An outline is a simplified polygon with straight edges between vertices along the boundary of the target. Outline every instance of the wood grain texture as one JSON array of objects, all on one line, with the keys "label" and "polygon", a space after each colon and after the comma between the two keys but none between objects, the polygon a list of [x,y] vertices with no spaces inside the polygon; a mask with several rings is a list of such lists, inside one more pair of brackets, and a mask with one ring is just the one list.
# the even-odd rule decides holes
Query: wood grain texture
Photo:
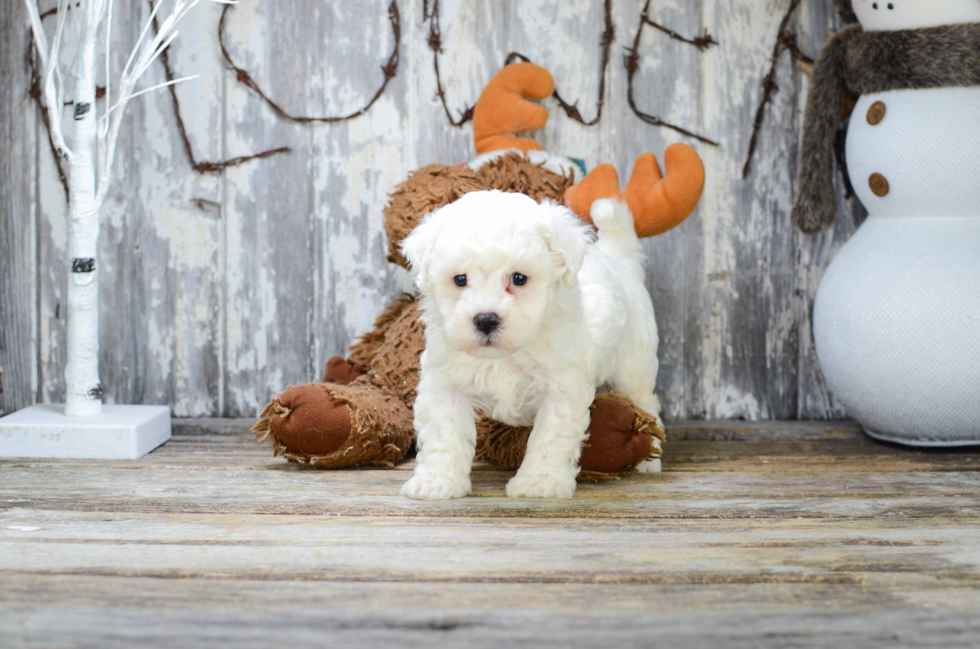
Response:
[{"label": "wood grain texture", "polygon": [[919,451],[873,442],[851,424],[708,422],[675,422],[662,473],[581,486],[573,501],[517,501],[503,495],[508,473],[477,465],[472,498],[426,504],[396,495],[413,468],[410,460],[391,470],[313,471],[288,464],[254,441],[244,420],[178,420],[172,441],[137,461],[0,460],[0,627],[5,647],[281,647],[299,643],[373,647],[587,647],[677,646],[690,647],[974,647],[980,598],[980,450]]},{"label": "wood grain texture", "polygon": [[[165,91],[144,96],[133,102],[126,117],[125,140],[120,137],[118,176],[124,180],[114,185],[103,208],[101,309],[104,315],[99,369],[103,383],[111,387],[111,399],[118,403],[169,404],[177,417],[220,410],[222,299],[220,252],[222,231],[222,177],[214,174],[202,175],[192,172],[176,130],[171,100]],[[177,89],[194,149],[204,158],[215,159],[221,155],[223,71],[208,4],[201,5],[204,10],[180,26],[180,35],[170,50],[170,59],[177,76],[200,75]],[[112,23],[119,26],[113,58],[113,68],[120,71],[150,14],[149,2],[122,3]],[[147,86],[165,82],[163,67],[154,65],[143,82]]]},{"label": "wood grain texture", "polygon": [[4,3],[0,10],[0,34],[5,35],[0,42],[0,416],[33,402],[37,383],[36,366],[36,215],[34,108],[29,94],[30,74],[26,57],[30,35],[24,3]]},{"label": "wood grain texture", "polygon": [[[837,192],[840,209],[837,221],[830,231],[813,237],[796,233],[796,242],[797,321],[799,346],[798,417],[802,419],[819,418],[839,418],[846,415],[842,404],[829,393],[820,370],[811,329],[813,301],[824,270],[837,252],[868,215],[858,200],[845,200],[844,181],[838,173]],[[819,53],[827,32],[820,27],[838,30],[841,23],[829,3],[804,2],[800,8],[799,42],[806,52]],[[798,97],[798,112],[802,115],[806,96],[801,93]]]},{"label": "wood grain texture", "polygon": [[[430,162],[459,163],[472,157],[471,127],[453,128],[446,121],[436,89],[423,0],[399,0],[402,32],[399,72],[372,110],[359,119],[328,125],[297,125],[281,119],[227,70],[217,49],[216,30],[221,7],[202,3],[170,52],[177,75],[202,75],[178,89],[191,141],[201,158],[221,159],[287,144],[293,152],[202,177],[191,170],[178,138],[169,98],[164,92],[142,97],[131,105],[102,233],[102,377],[109,402],[165,403],[181,416],[253,416],[274,392],[319,377],[326,359],[345,350],[393,297],[410,286],[406,274],[386,263],[381,211],[389,191],[413,169]],[[740,178],[755,108],[785,0],[660,0],[651,4],[651,18],[685,35],[709,31],[721,44],[703,53],[648,27],[643,34],[635,95],[641,109],[722,142],[716,149],[642,122],[628,108],[622,53],[632,42],[644,2],[614,0],[615,36],[608,72],[603,119],[592,128],[570,120],[552,98],[545,101],[552,119],[536,136],[547,148],[597,164],[613,163],[626,183],[635,156],[679,142],[693,143],[706,161],[708,178],[705,195],[696,213],[674,231],[646,241],[648,278],[661,332],[659,389],[667,418],[840,419],[844,411],[823,384],[810,333],[810,310],[823,270],[863,216],[859,204],[841,200],[842,217],[833,232],[810,239],[789,229],[788,213],[795,185],[797,144],[807,83],[784,53],[751,176]],[[281,106],[295,114],[336,115],[352,111],[374,93],[393,44],[385,0],[350,5],[303,0],[284,5],[258,0],[231,9],[224,32],[230,53]],[[597,97],[603,12],[601,0],[544,0],[488,3],[441,0],[442,79],[453,114],[476,102],[481,88],[513,50],[551,69],[562,94],[591,119]],[[63,398],[65,206],[43,133],[35,128],[15,159],[17,172],[37,177],[36,240],[26,242],[38,264],[4,301],[0,327],[19,331],[27,307],[36,351],[17,341],[15,371],[5,362],[4,409]],[[806,53],[817,54],[829,27],[839,27],[829,1],[805,0],[792,24]],[[144,2],[116,3],[113,68],[118,71],[149,10]],[[5,59],[1,69],[23,75],[22,55]],[[4,129],[16,129],[15,112],[3,112]],[[162,81],[162,68],[154,66],[145,83]],[[30,206],[32,198],[10,195],[3,199]]]}]

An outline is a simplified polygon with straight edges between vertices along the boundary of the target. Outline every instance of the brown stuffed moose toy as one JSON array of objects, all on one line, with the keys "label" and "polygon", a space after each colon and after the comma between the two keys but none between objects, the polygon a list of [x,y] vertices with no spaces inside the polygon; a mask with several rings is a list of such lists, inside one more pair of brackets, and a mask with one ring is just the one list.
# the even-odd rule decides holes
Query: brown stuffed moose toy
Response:
[{"label": "brown stuffed moose toy", "polygon": [[[627,187],[621,192],[615,168],[602,164],[576,183],[582,172],[572,160],[545,153],[534,139],[515,136],[544,126],[549,112],[529,99],[545,99],[555,91],[550,72],[528,62],[504,67],[485,88],[474,110],[473,129],[478,158],[467,165],[430,164],[411,173],[392,193],[384,214],[390,262],[407,267],[399,246],[426,214],[452,202],[468,192],[492,189],[523,193],[538,201],[548,199],[566,205],[587,222],[592,201],[603,198],[626,200],[639,236],[654,236],[680,224],[695,209],[704,186],[704,168],[695,150],[678,143],[666,149],[664,176],[653,154],[639,156]],[[426,343],[415,296],[405,295],[396,299],[349,351],[347,358],[333,357],[328,362],[322,382],[290,387],[267,404],[254,428],[261,442],[271,438],[275,454],[311,468],[334,469],[362,466],[392,466],[410,452],[414,444],[413,409],[419,377],[419,357]],[[592,405],[589,435],[580,459],[580,480],[601,479],[631,472],[642,463],[659,459],[665,435],[659,413],[646,413],[622,395],[599,394]],[[531,429],[515,428],[482,417],[477,423],[477,457],[509,471],[520,466]]]}]

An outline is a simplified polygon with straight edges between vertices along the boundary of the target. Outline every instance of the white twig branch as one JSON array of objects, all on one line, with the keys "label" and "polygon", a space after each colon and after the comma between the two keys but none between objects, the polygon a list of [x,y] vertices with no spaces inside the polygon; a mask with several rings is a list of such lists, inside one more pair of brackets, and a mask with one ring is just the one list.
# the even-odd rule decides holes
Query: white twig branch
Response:
[{"label": "white twig branch", "polygon": [[[69,162],[68,257],[71,261],[67,294],[68,310],[65,414],[71,416],[93,416],[101,413],[103,389],[99,380],[98,363],[99,336],[97,259],[101,209],[110,183],[114,154],[124,111],[130,100],[144,93],[194,78],[184,77],[134,92],[139,79],[177,36],[176,25],[200,0],[172,0],[172,11],[150,40],[147,35],[164,0],[157,0],[120,77],[115,98],[111,81],[112,0],[57,0],[57,23],[50,42],[45,33],[37,0],[25,0],[40,64],[42,103],[47,114],[52,139],[58,151]],[[102,20],[106,20],[105,34],[106,112],[98,121],[96,109],[99,33]],[[62,130],[62,117],[65,95],[72,92],[75,105],[71,127],[73,151],[68,149]],[[61,65],[62,40],[74,42],[73,59],[67,67]]]},{"label": "white twig branch", "polygon": [[[117,140],[126,107],[131,99],[144,93],[194,78],[196,76],[186,77],[157,85],[134,93],[135,87],[140,78],[177,36],[176,25],[200,0],[175,0],[171,13],[162,23],[153,38],[147,40],[146,36],[163,1],[159,0],[154,3],[149,17],[129,57],[120,77],[117,102],[109,108],[100,120],[99,137],[99,175],[97,195],[97,201],[101,202],[108,191]],[[107,39],[112,35],[107,34]]]},{"label": "white twig branch", "polygon": [[85,31],[83,37],[91,38],[97,34],[98,28],[105,15],[107,4],[107,0],[86,0],[82,9],[86,16]]},{"label": "white twig branch", "polygon": [[106,84],[105,99],[105,106],[111,105],[111,54],[110,39],[112,31],[112,10],[113,0],[109,0],[106,11],[107,23],[106,32],[105,63],[105,80]]},{"label": "white twig branch", "polygon": [[35,44],[41,64],[41,87],[44,106],[48,114],[51,137],[57,151],[67,160],[71,159],[72,153],[66,144],[61,125],[64,91],[59,64],[60,47],[65,25],[68,19],[68,0],[59,0],[57,8],[58,19],[56,29],[50,45],[45,34],[36,0],[25,0],[31,24]]},{"label": "white twig branch", "polygon": [[[48,112],[52,140],[56,148],[66,160],[70,161],[74,155],[67,145],[61,126],[61,118],[65,95],[66,76],[70,81],[75,62],[65,71],[60,68],[60,53],[64,32],[68,23],[79,40],[94,38],[103,19],[107,19],[105,55],[106,85],[106,112],[100,118],[97,131],[98,151],[96,204],[101,204],[108,190],[119,131],[129,101],[144,93],[195,78],[190,76],[159,84],[140,91],[134,91],[138,81],[178,35],[177,25],[200,0],[175,0],[171,11],[152,38],[146,38],[164,0],[152,3],[152,10],[124,67],[118,83],[117,98],[114,104],[111,77],[111,40],[113,0],[79,0],[71,7],[72,0],[58,0],[56,29],[50,43],[46,36],[36,0],[25,0],[40,62],[43,103]],[[235,4],[234,0],[211,0],[223,4]]]},{"label": "white twig branch", "polygon": [[115,104],[103,115],[102,120],[106,119],[117,108],[132,99],[143,94],[162,88],[177,84],[186,81],[198,78],[201,75],[192,75],[166,82],[161,83],[148,88],[143,89],[132,94],[119,101]]},{"label": "white twig branch", "polygon": [[122,72],[123,77],[127,74],[135,58],[140,50],[140,47],[159,9],[162,5],[162,1],[159,0],[152,5],[151,13],[138,39]]},{"label": "white twig branch", "polygon": [[30,20],[35,43],[43,72],[48,68],[48,47],[46,35],[43,29],[38,7],[36,2],[32,0],[25,0],[25,2]]}]

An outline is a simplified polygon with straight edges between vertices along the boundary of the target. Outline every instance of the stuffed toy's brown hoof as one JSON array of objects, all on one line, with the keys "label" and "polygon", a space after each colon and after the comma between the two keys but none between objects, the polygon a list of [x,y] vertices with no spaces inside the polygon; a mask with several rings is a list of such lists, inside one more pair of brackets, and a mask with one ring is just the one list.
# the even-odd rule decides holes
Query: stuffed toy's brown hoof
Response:
[{"label": "stuffed toy's brown hoof", "polygon": [[[289,388],[269,404],[262,413],[263,420],[252,430],[263,433],[261,441],[271,437],[289,453],[311,456],[327,456],[341,448],[349,439],[352,431],[351,414],[348,405],[331,395],[326,386],[319,384],[307,384]],[[342,357],[336,356],[327,361],[323,384],[349,385],[363,374]]]},{"label": "stuffed toy's brown hoof", "polygon": [[397,398],[370,383],[367,376],[360,375],[347,385],[335,383],[317,383],[291,387],[270,402],[261,413],[261,418],[252,428],[261,442],[271,439],[275,455],[312,468],[335,469],[359,466],[391,466],[405,456],[414,441],[411,411]]},{"label": "stuffed toy's brown hoof", "polygon": [[630,471],[642,462],[653,457],[660,457],[659,444],[654,443],[655,438],[663,441],[664,433],[653,417],[640,410],[628,399],[619,395],[607,394],[597,398],[592,410],[589,437],[584,446],[579,466],[584,474],[618,474]]},{"label": "stuffed toy's brown hoof", "polygon": [[316,456],[326,456],[340,449],[351,436],[351,415],[347,405],[332,396],[321,384],[309,384],[289,388],[275,399],[262,414],[268,422],[266,431],[288,450],[294,453]]}]

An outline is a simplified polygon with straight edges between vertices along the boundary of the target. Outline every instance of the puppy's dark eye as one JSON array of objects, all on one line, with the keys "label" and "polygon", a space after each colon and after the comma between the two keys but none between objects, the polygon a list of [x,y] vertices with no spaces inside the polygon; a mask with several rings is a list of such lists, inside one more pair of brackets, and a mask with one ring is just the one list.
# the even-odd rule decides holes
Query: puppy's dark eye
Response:
[{"label": "puppy's dark eye", "polygon": [[511,279],[512,283],[517,286],[523,286],[528,282],[528,277],[520,273],[513,273]]},{"label": "puppy's dark eye", "polygon": [[877,10],[878,8],[878,3],[872,3],[873,9]]},{"label": "puppy's dark eye", "polygon": [[467,284],[467,277],[465,274],[461,274],[454,277],[454,282],[456,286],[461,287],[465,287]]},{"label": "puppy's dark eye", "polygon": [[887,6],[889,10],[893,10],[894,9],[894,5],[893,3],[889,3]]}]

